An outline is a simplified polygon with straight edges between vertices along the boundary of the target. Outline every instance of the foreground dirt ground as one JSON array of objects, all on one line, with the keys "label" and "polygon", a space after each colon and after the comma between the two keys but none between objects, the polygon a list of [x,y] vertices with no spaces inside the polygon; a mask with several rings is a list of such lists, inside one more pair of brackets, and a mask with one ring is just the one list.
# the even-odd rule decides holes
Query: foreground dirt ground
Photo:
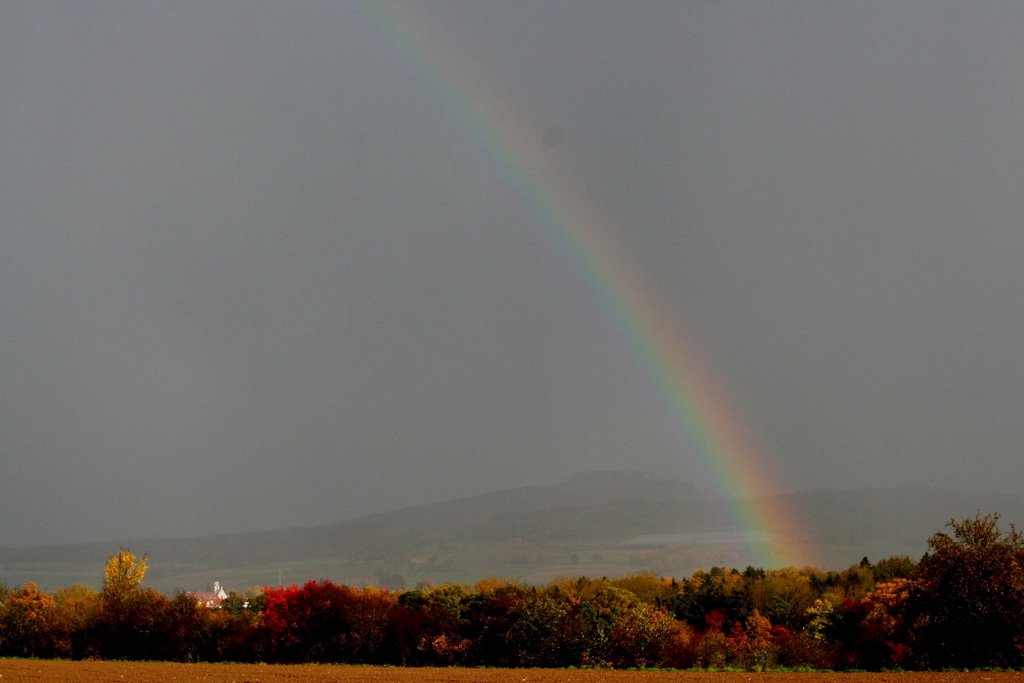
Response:
[{"label": "foreground dirt ground", "polygon": [[607,681],[626,683],[742,683],[746,681],[757,683],[1005,683],[1024,681],[1024,673],[988,672],[957,673],[951,672],[865,674],[861,673],[714,673],[635,671],[520,669],[444,669],[311,665],[180,664],[132,662],[80,662],[0,659],[0,683],[27,681],[70,682],[137,682],[196,681],[216,683],[257,683],[384,682],[471,683],[475,682],[596,683]]}]

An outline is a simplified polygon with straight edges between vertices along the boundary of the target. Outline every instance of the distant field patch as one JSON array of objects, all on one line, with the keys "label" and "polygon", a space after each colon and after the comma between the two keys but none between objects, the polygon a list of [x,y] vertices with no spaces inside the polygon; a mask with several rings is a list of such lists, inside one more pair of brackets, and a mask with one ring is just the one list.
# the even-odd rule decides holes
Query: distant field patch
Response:
[{"label": "distant field patch", "polygon": [[638,535],[623,542],[623,546],[659,546],[663,545],[678,546],[718,544],[742,544],[765,543],[771,542],[773,537],[769,533],[744,531],[723,531],[718,532],[663,533]]}]

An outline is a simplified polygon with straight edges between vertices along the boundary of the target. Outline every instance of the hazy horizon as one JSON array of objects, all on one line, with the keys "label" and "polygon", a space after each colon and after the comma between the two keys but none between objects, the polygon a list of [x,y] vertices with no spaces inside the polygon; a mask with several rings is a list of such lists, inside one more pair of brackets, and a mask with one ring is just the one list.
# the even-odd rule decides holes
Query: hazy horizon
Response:
[{"label": "hazy horizon", "polygon": [[[1024,313],[1024,228],[1024,71],[1019,54],[1024,5],[995,2],[814,3],[596,2],[125,2],[0,4],[0,540],[0,546],[196,535],[323,524],[411,505],[563,480],[581,471],[630,470],[732,493],[714,455],[668,405],[670,396],[613,302],[622,285],[579,244],[561,245],[559,217],[571,209],[598,222],[676,330],[710,381],[690,399],[718,404],[748,438],[766,490],[912,485],[1019,494],[1024,488]],[[576,189],[577,205],[545,203],[542,169]],[[506,102],[506,120],[467,105]],[[515,171],[513,152],[532,160]]]}]

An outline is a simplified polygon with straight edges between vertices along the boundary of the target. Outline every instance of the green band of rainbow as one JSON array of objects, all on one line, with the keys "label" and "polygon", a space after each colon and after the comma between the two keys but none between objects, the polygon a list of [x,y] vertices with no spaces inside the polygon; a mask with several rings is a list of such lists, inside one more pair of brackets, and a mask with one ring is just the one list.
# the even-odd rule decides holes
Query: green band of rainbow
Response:
[{"label": "green band of rainbow", "polygon": [[604,219],[571,174],[554,162],[535,125],[530,125],[500,94],[487,87],[487,81],[473,73],[472,63],[456,54],[425,19],[416,15],[416,5],[387,2],[366,2],[364,14],[393,48],[401,53],[420,79],[529,205],[551,241],[571,263],[624,338],[689,447],[699,454],[716,489],[732,501],[733,522],[743,530],[764,534],[771,541],[761,544],[761,567],[803,564],[793,517],[784,504],[772,477],[763,467],[764,458],[748,438],[721,385],[628,252],[615,242]]}]

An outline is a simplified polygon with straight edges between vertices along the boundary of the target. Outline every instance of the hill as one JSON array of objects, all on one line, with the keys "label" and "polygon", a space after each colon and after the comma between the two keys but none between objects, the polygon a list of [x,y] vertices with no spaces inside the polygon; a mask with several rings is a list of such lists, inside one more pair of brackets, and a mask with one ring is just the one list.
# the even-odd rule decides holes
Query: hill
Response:
[{"label": "hill", "polygon": [[146,584],[167,592],[201,589],[216,579],[236,590],[326,577],[343,583],[410,587],[420,581],[471,582],[488,575],[507,576],[540,583],[559,575],[621,575],[643,570],[678,576],[715,565],[741,568],[759,562],[766,543],[800,546],[820,569],[846,568],[866,556],[872,559],[904,554],[916,559],[925,551],[927,538],[951,519],[998,511],[1005,522],[1024,522],[1024,496],[974,493],[914,487],[800,491],[757,502],[756,508],[781,505],[794,512],[801,525],[789,539],[769,538],[737,527],[731,515],[736,503],[679,481],[649,479],[635,473],[605,472],[582,475],[549,486],[525,487],[403,509],[321,526],[176,539],[116,539],[111,542],[0,549],[0,580],[11,586],[31,579],[47,590],[77,582],[98,585],[106,559],[120,544],[149,555],[151,568]]}]

